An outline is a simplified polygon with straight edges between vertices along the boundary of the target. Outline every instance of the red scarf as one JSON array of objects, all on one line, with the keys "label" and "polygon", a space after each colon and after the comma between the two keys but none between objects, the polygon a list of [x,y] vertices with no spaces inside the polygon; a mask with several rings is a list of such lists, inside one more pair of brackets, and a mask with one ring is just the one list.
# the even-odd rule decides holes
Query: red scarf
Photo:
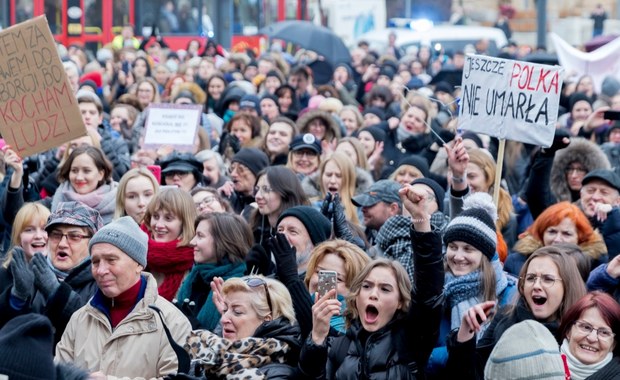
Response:
[{"label": "red scarf", "polygon": [[187,246],[177,247],[179,240],[164,243],[154,241],[149,235],[147,262],[147,271],[164,274],[164,281],[159,285],[158,290],[159,294],[170,302],[174,298],[183,280],[185,273],[191,269],[194,263],[193,247]]}]

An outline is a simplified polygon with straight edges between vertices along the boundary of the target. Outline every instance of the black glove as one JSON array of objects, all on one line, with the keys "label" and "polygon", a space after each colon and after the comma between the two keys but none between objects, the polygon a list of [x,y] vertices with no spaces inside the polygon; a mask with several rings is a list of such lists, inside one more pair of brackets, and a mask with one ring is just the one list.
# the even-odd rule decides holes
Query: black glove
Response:
[{"label": "black glove", "polygon": [[333,228],[335,237],[341,239],[351,242],[353,239],[353,235],[350,230],[348,226],[345,214],[345,210],[340,201],[340,198],[338,194],[336,194],[333,199]]},{"label": "black glove", "polygon": [[239,139],[236,135],[230,134],[229,137],[228,143],[229,145],[232,149],[235,154],[238,153],[241,148],[241,143]]},{"label": "black glove", "polygon": [[195,302],[190,300],[186,298],[181,303],[178,299],[173,299],[173,303],[187,318],[190,322],[193,330],[201,329],[202,327],[201,323],[197,318],[198,310],[197,310]]},{"label": "black glove", "polygon": [[290,245],[285,235],[281,233],[277,233],[276,235],[269,238],[268,243],[269,247],[275,258],[276,262],[276,273],[279,279],[282,281],[293,278],[298,275],[297,268],[297,264],[296,249]]},{"label": "black glove", "polygon": [[333,212],[334,210],[333,226],[334,234],[336,238],[345,240],[359,247],[364,250],[366,249],[365,244],[362,238],[353,234],[346,219],[344,207],[343,207],[338,194],[335,194],[333,201]]},{"label": "black glove", "polygon": [[227,149],[229,142],[228,144],[230,134],[226,131],[224,131],[220,137],[220,141],[218,147],[218,153],[224,157],[225,155],[226,147]]},{"label": "black glove", "polygon": [[332,199],[333,201],[332,195],[329,191],[324,199],[324,200],[321,207],[321,212],[327,219],[331,221],[333,217],[333,206]]},{"label": "black glove", "polygon": [[46,300],[57,290],[60,285],[58,279],[50,267],[46,258],[42,254],[37,252],[32,259],[32,266],[35,277],[34,280],[35,285],[44,296]]},{"label": "black glove", "polygon": [[555,129],[554,139],[552,145],[548,148],[544,148],[541,150],[541,154],[546,157],[553,157],[557,151],[566,148],[569,144],[564,143],[563,139],[571,137],[568,131],[564,129],[560,128],[561,129]]},{"label": "black glove", "polygon": [[251,274],[262,274],[266,276],[270,274],[271,258],[270,254],[266,251],[264,247],[259,244],[254,244],[251,248],[247,255],[245,260],[246,264],[246,275]]},{"label": "black glove", "polygon": [[13,287],[11,290],[11,294],[15,297],[23,301],[26,301],[32,298],[34,294],[34,273],[26,260],[24,250],[20,247],[13,247],[13,255],[9,266],[13,279]]}]

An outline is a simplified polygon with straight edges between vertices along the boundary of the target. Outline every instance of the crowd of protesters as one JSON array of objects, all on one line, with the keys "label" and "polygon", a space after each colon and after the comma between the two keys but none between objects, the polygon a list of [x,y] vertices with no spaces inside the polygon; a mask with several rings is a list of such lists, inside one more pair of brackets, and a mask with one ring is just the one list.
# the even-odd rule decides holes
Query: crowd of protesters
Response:
[{"label": "crowd of protesters", "polygon": [[[293,56],[275,47],[264,53],[229,53],[214,42],[192,41],[185,50],[170,51],[159,37],[140,44],[128,32],[92,56],[78,46],[58,47],[88,134],[37,156],[21,157],[1,139],[0,196],[0,374],[13,379],[272,379],[505,379],[510,378],[607,379],[620,378],[620,123],[604,119],[605,110],[620,110],[620,82],[610,77],[599,87],[587,76],[566,78],[563,86],[554,144],[546,148],[508,141],[497,203],[493,203],[498,140],[477,133],[457,131],[459,84],[444,73],[462,70],[466,52],[435,52],[425,45],[414,51],[375,52],[363,43],[351,50],[351,62],[333,62],[303,49]],[[143,144],[152,104],[200,104],[202,112],[192,151],[178,151],[173,145],[150,148]],[[331,64],[330,79],[317,83],[313,63],[323,60]],[[335,288],[323,294],[322,271],[335,271]],[[526,50],[510,45],[501,50],[501,57],[519,59]],[[470,51],[485,55],[488,44],[480,40]]]}]

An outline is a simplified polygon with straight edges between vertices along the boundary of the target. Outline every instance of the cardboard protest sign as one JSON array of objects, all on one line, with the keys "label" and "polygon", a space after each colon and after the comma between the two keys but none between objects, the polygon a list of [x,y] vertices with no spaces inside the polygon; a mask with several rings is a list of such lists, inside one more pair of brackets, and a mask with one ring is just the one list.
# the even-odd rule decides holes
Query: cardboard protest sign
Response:
[{"label": "cardboard protest sign", "polygon": [[194,148],[194,143],[202,112],[202,107],[198,105],[156,104],[152,104],[147,108],[148,116],[145,123],[145,131],[144,146],[148,148],[157,148],[163,146],[171,146],[180,151],[190,151]]},{"label": "cardboard protest sign", "polygon": [[537,64],[478,55],[468,55],[464,66],[461,97],[459,112],[459,128],[489,135],[502,139],[512,140],[549,147],[552,143],[558,114],[559,102],[564,70],[560,67]]},{"label": "cardboard protest sign", "polygon": [[77,102],[56,49],[55,43],[44,15],[11,27],[0,32],[0,131],[3,137],[22,158],[60,145],[75,138],[86,135],[86,130],[83,123]]}]

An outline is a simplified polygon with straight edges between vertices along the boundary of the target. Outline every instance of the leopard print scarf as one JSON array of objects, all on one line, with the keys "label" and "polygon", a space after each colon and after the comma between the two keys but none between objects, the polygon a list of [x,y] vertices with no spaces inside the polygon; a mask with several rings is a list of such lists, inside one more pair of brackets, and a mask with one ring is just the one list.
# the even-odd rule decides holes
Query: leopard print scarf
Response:
[{"label": "leopard print scarf", "polygon": [[265,375],[260,371],[260,367],[272,363],[284,363],[286,353],[290,350],[289,345],[274,338],[257,338],[253,337],[232,341],[218,336],[207,330],[197,330],[191,332],[184,347],[190,356],[191,362],[190,373],[196,375],[212,375],[229,380],[254,379],[266,379]]}]

